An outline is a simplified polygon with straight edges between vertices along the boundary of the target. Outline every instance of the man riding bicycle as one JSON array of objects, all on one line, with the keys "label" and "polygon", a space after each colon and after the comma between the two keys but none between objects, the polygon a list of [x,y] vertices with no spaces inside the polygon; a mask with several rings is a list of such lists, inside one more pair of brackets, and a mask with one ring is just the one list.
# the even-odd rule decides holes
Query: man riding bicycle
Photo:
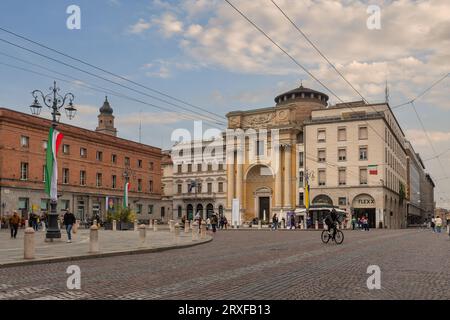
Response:
[{"label": "man riding bicycle", "polygon": [[332,236],[334,239],[337,231],[337,229],[338,215],[335,209],[333,208],[330,213],[325,219],[325,222],[328,228],[328,230],[330,233],[332,229],[333,231]]}]

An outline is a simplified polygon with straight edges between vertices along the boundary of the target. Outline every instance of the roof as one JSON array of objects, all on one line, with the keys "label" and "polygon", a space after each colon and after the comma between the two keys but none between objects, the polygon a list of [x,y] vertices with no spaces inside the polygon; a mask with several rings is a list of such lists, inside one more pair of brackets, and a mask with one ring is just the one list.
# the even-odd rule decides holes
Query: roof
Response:
[{"label": "roof", "polygon": [[297,88],[281,94],[279,95],[274,99],[276,103],[279,103],[279,101],[282,97],[287,96],[292,96],[292,94],[299,95],[303,94],[302,93],[306,94],[310,94],[312,93],[315,95],[319,95],[323,96],[325,101],[328,101],[329,97],[325,94],[321,92],[308,88],[303,87],[302,83],[300,86],[300,87]]},{"label": "roof", "polygon": [[113,114],[113,110],[110,105],[108,99],[106,95],[105,100],[103,105],[100,109],[100,113],[103,114],[107,114],[111,115]]}]

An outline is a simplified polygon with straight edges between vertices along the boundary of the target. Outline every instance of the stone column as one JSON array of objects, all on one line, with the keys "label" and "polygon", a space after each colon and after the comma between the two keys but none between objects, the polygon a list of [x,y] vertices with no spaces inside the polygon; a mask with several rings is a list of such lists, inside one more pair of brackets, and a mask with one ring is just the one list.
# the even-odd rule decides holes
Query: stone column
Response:
[{"label": "stone column", "polygon": [[243,204],[242,203],[243,199],[242,194],[243,174],[243,168],[242,164],[237,163],[239,164],[235,165],[237,166],[236,183],[236,198],[239,199],[240,207],[241,209]]},{"label": "stone column", "polygon": [[35,233],[34,229],[30,227],[26,227],[24,237],[24,259],[34,259],[35,257]]},{"label": "stone column", "polygon": [[185,221],[184,228],[184,232],[187,233],[188,233],[190,228],[189,224],[189,220],[186,219]]},{"label": "stone column", "polygon": [[144,247],[145,246],[146,236],[146,228],[145,224],[141,224],[140,226],[139,224],[139,245],[140,247]]},{"label": "stone column", "polygon": [[95,224],[90,227],[90,234],[89,251],[90,253],[94,253],[99,252],[99,243],[98,232],[98,228],[96,224]]},{"label": "stone column", "polygon": [[282,204],[282,196],[281,198],[282,192],[282,176],[281,155],[281,150],[279,147],[279,149],[275,151],[279,154],[274,155],[278,158],[275,161],[276,168],[275,169],[275,206],[276,208],[280,208]]},{"label": "stone column", "polygon": [[117,222],[118,221],[114,220],[112,222],[112,230],[115,231],[117,230]]},{"label": "stone column", "polygon": [[235,184],[234,177],[235,177],[234,172],[234,164],[232,163],[228,163],[227,166],[227,205],[230,210],[232,209],[232,201],[234,197],[234,188]]},{"label": "stone column", "polygon": [[284,206],[289,209],[291,209],[291,156],[291,147],[290,145],[285,145],[284,147],[285,163],[285,167],[284,188]]}]

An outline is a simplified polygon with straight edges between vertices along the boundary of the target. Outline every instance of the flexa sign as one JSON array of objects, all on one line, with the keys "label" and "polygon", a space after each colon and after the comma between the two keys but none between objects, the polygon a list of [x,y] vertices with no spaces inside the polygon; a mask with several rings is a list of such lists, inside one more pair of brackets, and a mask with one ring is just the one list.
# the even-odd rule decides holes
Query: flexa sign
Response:
[{"label": "flexa sign", "polygon": [[375,204],[375,200],[373,199],[358,199],[358,203],[364,205],[371,204]]},{"label": "flexa sign", "polygon": [[371,208],[375,207],[375,200],[369,195],[359,195],[361,196],[357,196],[353,201],[353,207],[356,208]]}]

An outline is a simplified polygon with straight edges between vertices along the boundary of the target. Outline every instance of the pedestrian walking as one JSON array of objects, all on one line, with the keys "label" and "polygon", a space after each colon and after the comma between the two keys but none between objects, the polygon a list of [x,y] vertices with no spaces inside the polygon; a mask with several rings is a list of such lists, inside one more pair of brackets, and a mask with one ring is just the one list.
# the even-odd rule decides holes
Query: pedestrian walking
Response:
[{"label": "pedestrian walking", "polygon": [[19,226],[21,219],[18,215],[17,211],[14,211],[13,216],[12,215],[9,219],[9,223],[11,234],[11,238],[17,239],[16,238]]},{"label": "pedestrian walking", "polygon": [[293,215],[291,215],[290,222],[290,227],[291,231],[293,228],[295,231],[296,226],[295,228],[295,216]]},{"label": "pedestrian walking", "polygon": [[276,212],[273,216],[272,221],[272,226],[271,230],[276,230],[278,226],[278,218]]},{"label": "pedestrian walking", "polygon": [[354,215],[351,221],[352,226],[352,230],[356,230],[355,229],[357,222],[356,218]]},{"label": "pedestrian walking", "polygon": [[226,217],[224,215],[223,219],[224,221],[223,222],[225,230],[227,230],[227,228],[228,222]]},{"label": "pedestrian walking", "polygon": [[211,224],[213,233],[217,232],[216,231],[217,223],[218,223],[218,219],[216,215],[214,213],[211,218]]},{"label": "pedestrian walking", "polygon": [[442,223],[442,218],[441,220],[440,216],[437,216],[435,220],[436,230],[437,233],[441,233]]},{"label": "pedestrian walking", "polygon": [[436,231],[435,226],[435,218],[432,218],[431,221],[430,226],[433,232],[435,232]]},{"label": "pedestrian walking", "polygon": [[71,234],[72,228],[76,220],[75,216],[68,210],[67,210],[63,218],[63,223],[65,226],[68,237],[67,243],[71,243],[72,241]]}]

